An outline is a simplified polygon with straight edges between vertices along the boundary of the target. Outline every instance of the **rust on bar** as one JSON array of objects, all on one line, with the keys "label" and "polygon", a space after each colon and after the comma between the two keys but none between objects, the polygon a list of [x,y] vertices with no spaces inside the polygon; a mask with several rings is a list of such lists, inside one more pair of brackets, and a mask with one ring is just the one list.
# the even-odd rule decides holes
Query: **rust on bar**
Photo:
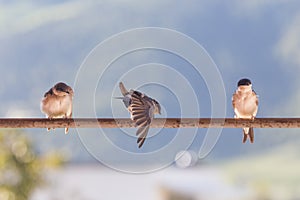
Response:
[{"label": "rust on bar", "polygon": [[[152,121],[151,127],[156,128],[224,128],[240,128],[244,127],[265,128],[300,128],[300,118],[257,118],[253,120],[247,119],[223,118],[157,118]],[[131,119],[123,118],[116,119],[110,118],[85,118],[63,119],[30,118],[0,118],[0,128],[62,128],[66,127],[75,128],[119,128],[117,127],[130,128],[135,127],[134,123]]]}]

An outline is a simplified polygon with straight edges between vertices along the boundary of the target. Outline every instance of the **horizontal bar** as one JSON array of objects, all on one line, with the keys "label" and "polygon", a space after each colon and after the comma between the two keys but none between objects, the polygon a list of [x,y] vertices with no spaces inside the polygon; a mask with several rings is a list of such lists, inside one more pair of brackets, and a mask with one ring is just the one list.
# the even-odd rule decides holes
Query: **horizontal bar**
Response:
[{"label": "horizontal bar", "polygon": [[[253,120],[249,119],[221,118],[157,118],[152,121],[151,127],[154,128],[221,128],[240,128],[244,127],[265,128],[300,128],[300,118],[257,118]],[[135,127],[134,123],[131,119],[121,118],[116,119],[110,118],[85,118],[63,119],[32,118],[0,118],[0,128],[62,128],[66,127],[75,128],[119,128],[117,127],[130,128]]]}]

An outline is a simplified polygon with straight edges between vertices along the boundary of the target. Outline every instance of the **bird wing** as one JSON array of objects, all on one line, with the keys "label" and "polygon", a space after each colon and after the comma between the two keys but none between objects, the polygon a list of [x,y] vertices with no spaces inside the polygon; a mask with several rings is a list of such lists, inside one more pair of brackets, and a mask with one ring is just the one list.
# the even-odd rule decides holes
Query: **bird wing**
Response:
[{"label": "bird wing", "polygon": [[51,87],[50,90],[45,93],[44,96],[45,97],[49,95],[53,95],[53,91]]},{"label": "bird wing", "polygon": [[239,115],[236,107],[237,107],[238,99],[239,97],[237,93],[235,92],[232,97],[232,104],[235,116],[233,117],[237,118],[238,116]]},{"label": "bird wing", "polygon": [[232,105],[234,109],[236,105],[237,94],[235,92],[232,97]]},{"label": "bird wing", "polygon": [[252,90],[252,94],[255,96],[255,100],[256,108],[253,114],[253,118],[254,117],[257,115],[258,109],[259,99],[258,101],[258,96],[254,90]]},{"label": "bird wing", "polygon": [[131,114],[132,119],[138,127],[136,134],[138,137],[137,143],[139,144],[139,148],[142,146],[145,140],[149,130],[151,122],[154,117],[154,115],[152,103],[150,98],[141,93],[137,91],[133,91],[131,95],[131,103],[129,107],[128,108]]},{"label": "bird wing", "polygon": [[257,96],[256,97],[256,102],[255,102],[258,107],[258,96],[254,90],[252,90],[253,95]]}]

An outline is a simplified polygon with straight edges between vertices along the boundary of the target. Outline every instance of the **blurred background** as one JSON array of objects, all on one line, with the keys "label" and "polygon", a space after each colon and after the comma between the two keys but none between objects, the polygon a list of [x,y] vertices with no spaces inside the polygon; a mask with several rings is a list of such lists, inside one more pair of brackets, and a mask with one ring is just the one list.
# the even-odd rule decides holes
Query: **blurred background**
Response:
[{"label": "blurred background", "polygon": [[[224,2],[204,0],[179,1],[157,0],[146,2],[134,0],[96,1],[36,1],[30,0],[25,2],[2,0],[0,4],[0,72],[1,79],[0,90],[0,117],[44,117],[39,108],[41,98],[55,83],[62,81],[72,86],[76,80],[76,76],[85,58],[94,47],[111,36],[132,28],[151,27],[162,27],[176,30],[190,37],[203,46],[216,65],[222,77],[226,94],[226,117],[233,117],[231,97],[240,78],[247,77],[251,79],[255,90],[259,96],[259,108],[258,117],[299,117],[300,109],[300,92],[298,75],[300,71],[300,2],[296,0],[287,0],[245,1],[231,0]],[[163,168],[152,173],[136,174],[124,173],[111,168],[104,163],[98,161],[78,136],[77,130],[71,129],[69,134],[65,136],[63,128],[48,132],[43,129],[7,130],[3,128],[0,132],[0,200],[49,200],[72,199],[79,200],[112,199],[210,200],[237,199],[300,199],[300,141],[298,129],[255,129],[255,144],[242,144],[242,129],[224,129],[215,147],[205,158],[198,159],[196,155],[205,137],[206,129],[197,130],[197,135],[189,147],[182,152],[172,151],[168,155],[175,160]],[[136,79],[122,79],[119,69],[130,71],[136,66],[146,63],[162,63],[175,69],[188,80],[199,102],[199,117],[211,117],[211,101],[208,88],[202,76],[195,74],[190,64],[174,56],[153,50],[131,53],[111,65],[104,80],[105,85],[117,85],[116,80],[122,80],[128,88],[140,88],[136,83],[152,77],[159,77],[170,82],[174,81],[167,72],[153,71],[138,75]],[[165,129],[147,140],[142,150],[137,148],[136,139],[119,130],[105,130],[112,143],[127,151],[135,153],[146,153],[164,147],[174,138],[175,129],[169,130]],[[122,168],[148,167],[164,161],[164,155],[145,162],[113,156],[109,146],[99,139],[97,129],[87,129],[85,136],[92,140],[95,151],[103,152]],[[120,95],[118,90],[113,91],[102,89],[103,83],[95,91],[95,112],[98,117],[113,117],[112,109],[116,110],[118,117],[130,117],[121,102],[110,100],[112,96]],[[144,86],[139,89],[159,101],[165,108],[163,116],[172,117],[196,117],[188,114],[183,115],[178,106],[182,103],[188,103],[188,97],[178,103],[175,95],[155,87]],[[76,102],[77,108],[84,110],[89,101]],[[134,135],[135,129],[125,130]],[[180,89],[181,80],[175,80]],[[107,66],[99,66],[100,71]],[[187,109],[196,110],[192,107]]]}]

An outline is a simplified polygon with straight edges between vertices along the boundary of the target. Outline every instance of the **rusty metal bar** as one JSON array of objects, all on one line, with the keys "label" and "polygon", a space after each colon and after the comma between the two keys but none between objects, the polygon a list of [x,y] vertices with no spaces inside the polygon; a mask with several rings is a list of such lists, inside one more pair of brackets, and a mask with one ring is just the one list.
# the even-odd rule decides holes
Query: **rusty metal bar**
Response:
[{"label": "rusty metal bar", "polygon": [[[194,128],[198,127],[199,128],[239,128],[243,127],[266,128],[300,128],[300,118],[257,118],[253,120],[246,119],[222,118],[158,118],[153,120],[151,127],[156,128]],[[134,122],[129,119],[121,118],[117,119],[109,118],[85,118],[63,119],[57,119],[35,118],[0,118],[0,128],[62,128],[66,127],[75,128],[96,128],[100,127],[105,128],[116,128],[120,127],[127,128],[135,127]]]}]

